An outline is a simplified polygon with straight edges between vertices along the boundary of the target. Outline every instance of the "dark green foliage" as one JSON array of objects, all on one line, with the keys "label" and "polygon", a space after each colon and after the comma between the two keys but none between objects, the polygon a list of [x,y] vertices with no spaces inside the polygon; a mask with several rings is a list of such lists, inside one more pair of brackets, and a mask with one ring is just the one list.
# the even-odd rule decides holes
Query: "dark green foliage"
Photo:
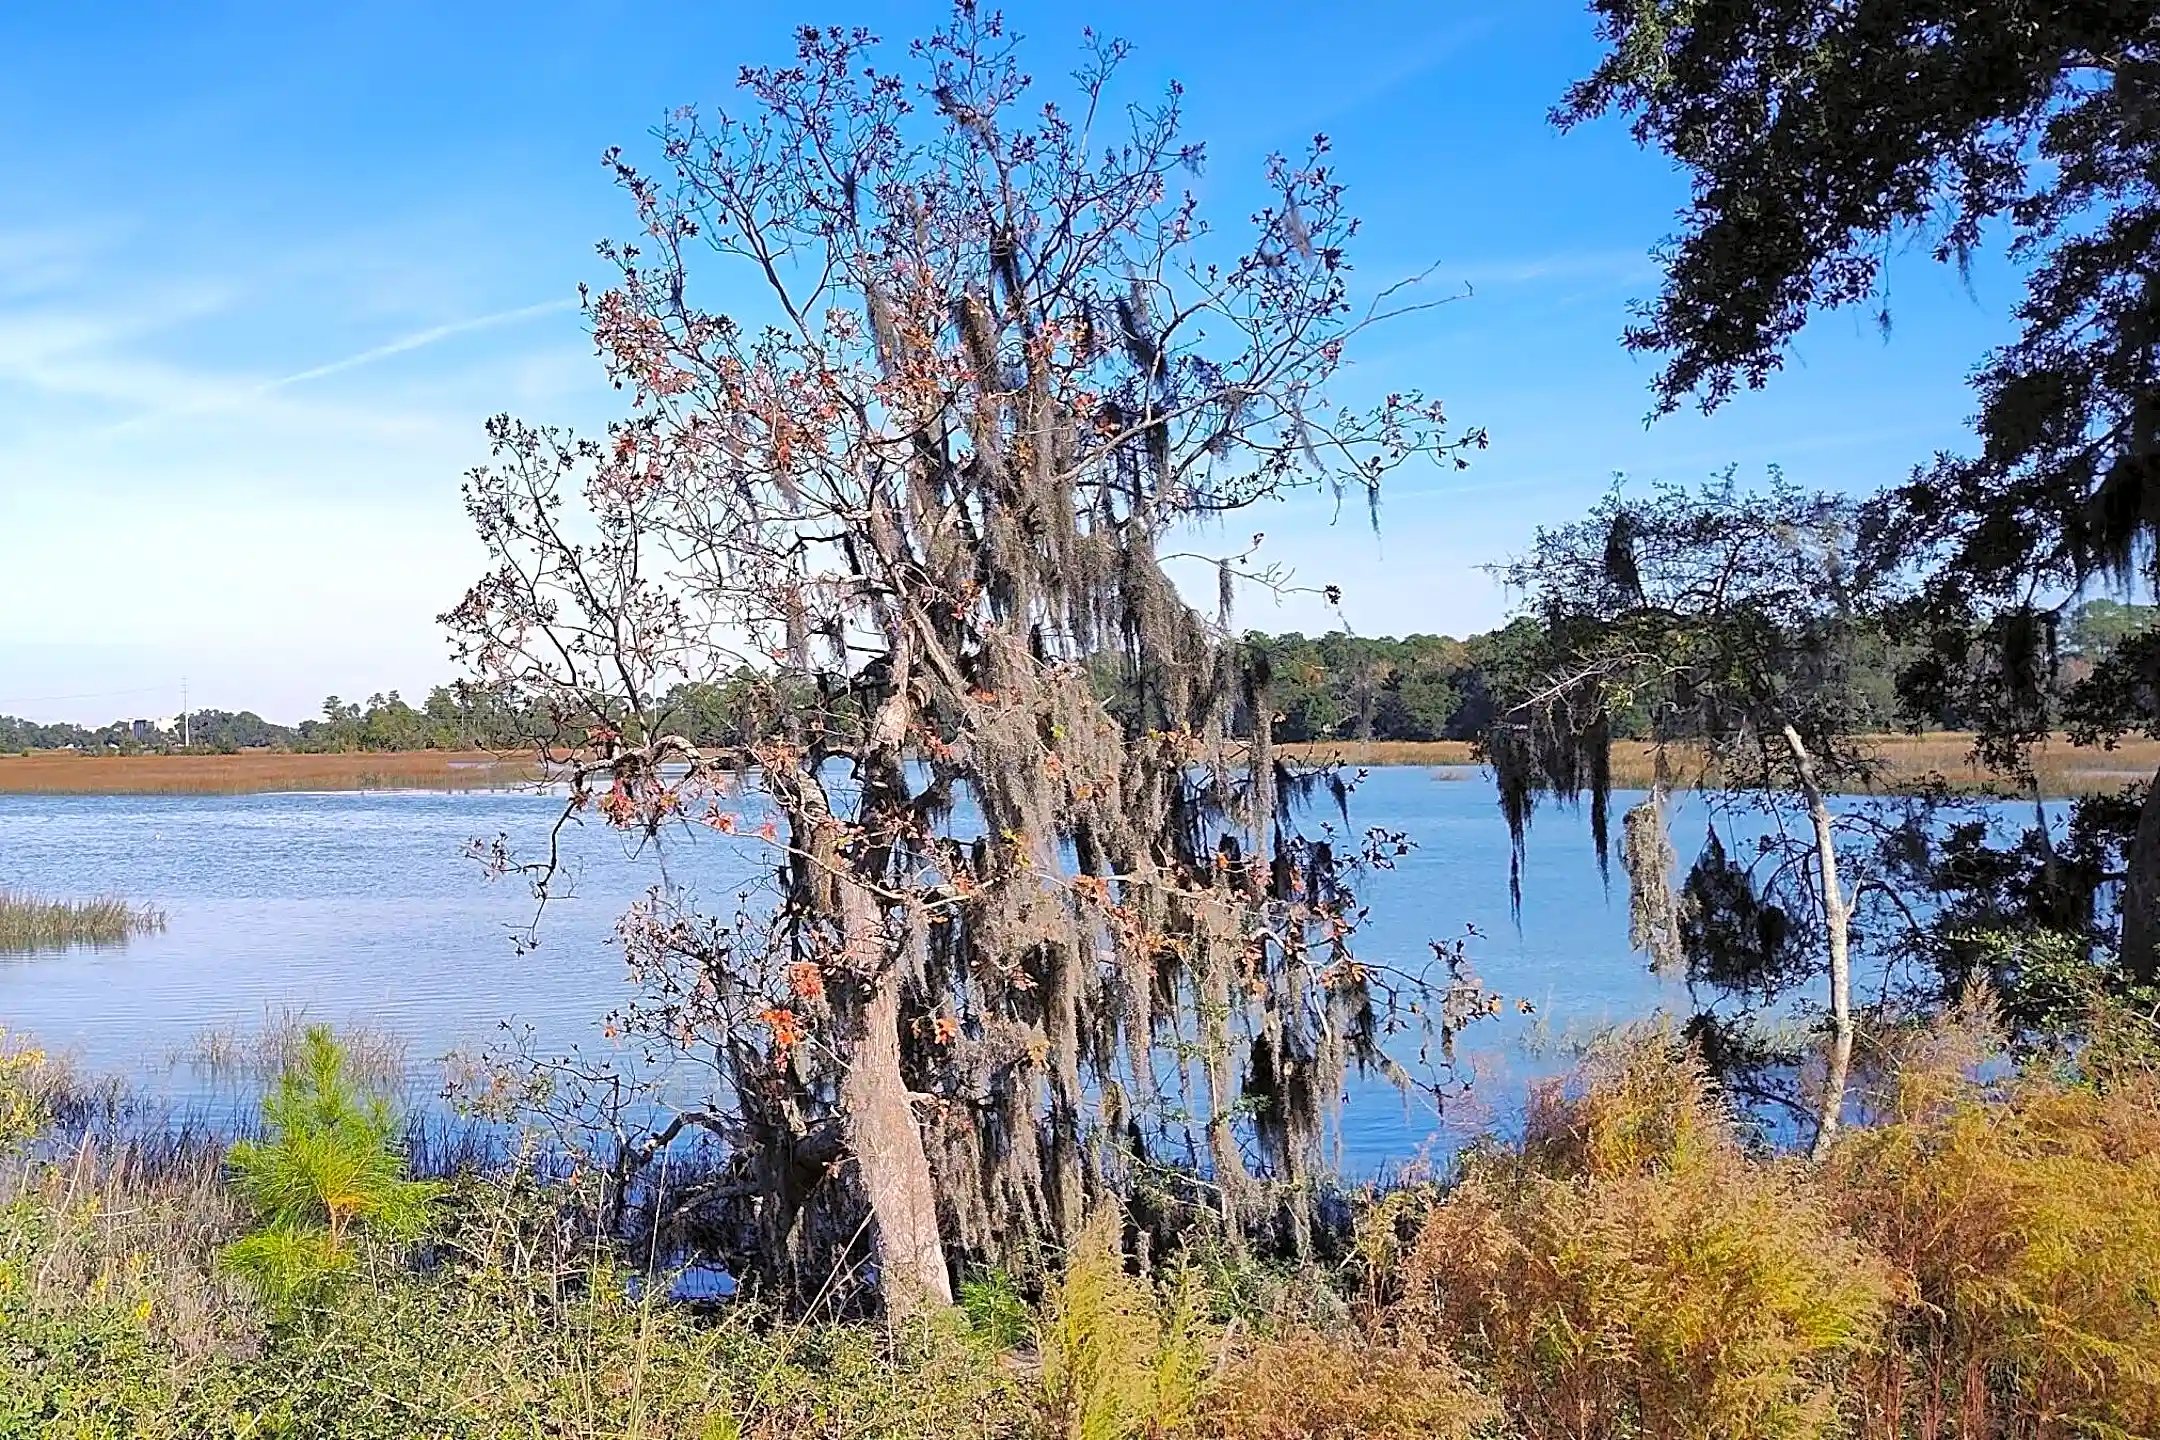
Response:
[{"label": "dark green foliage", "polygon": [[[1275,740],[1292,743],[1338,740],[1408,741],[1473,740],[1485,735],[1495,717],[1494,696],[1521,687],[1536,664],[1545,635],[1537,619],[1519,616],[1504,627],[1458,640],[1448,636],[1361,637],[1335,631],[1321,636],[1248,634],[1246,643],[1265,656],[1270,668]],[[1885,729],[1895,723],[1890,694],[1892,670],[1885,658],[1854,667],[1855,694]],[[1612,715],[1615,739],[1639,738],[1647,734],[1648,714],[1640,704],[1629,704]]]},{"label": "dark green foliage", "polygon": [[[1661,409],[1693,397],[1713,407],[1742,384],[1760,385],[1781,365],[1786,345],[1816,310],[1881,301],[1885,242],[1912,231],[1926,236],[1937,259],[1963,265],[2003,221],[2016,254],[2038,260],[2025,312],[2027,341],[1996,357],[1982,378],[1991,448],[2005,461],[2087,435],[2086,419],[2110,399],[2136,410],[2137,358],[2152,341],[2140,320],[2147,293],[2132,277],[2152,271],[2155,132],[2147,119],[2160,43],[2151,6],[2127,0],[2081,6],[2019,0],[1977,6],[1925,0],[1849,5],[1830,0],[1774,0],[1741,8],[1668,0],[1594,0],[1607,54],[1556,113],[1566,126],[1618,109],[1631,117],[1638,140],[1668,152],[1692,174],[1696,192],[1666,261],[1666,287],[1627,335],[1629,346],[1668,357],[1657,387]],[[2047,352],[2058,366],[2027,366]]]},{"label": "dark green foliage", "polygon": [[433,688],[421,708],[415,709],[395,691],[371,696],[365,706],[330,696],[324,702],[322,717],[289,726],[266,720],[252,711],[192,710],[183,721],[121,720],[96,728],[69,723],[40,723],[0,715],[0,752],[68,749],[134,752],[179,750],[185,741],[199,751],[231,752],[261,748],[324,751],[448,749],[495,749],[526,745],[556,733],[546,717],[532,706],[461,683]]},{"label": "dark green foliage", "polygon": [[[2141,0],[2096,3],[1784,0],[1741,6],[1698,5],[1689,0],[1594,0],[1608,53],[1559,110],[1564,125],[1617,109],[1631,116],[1638,140],[1669,153],[1692,177],[1694,196],[1664,260],[1665,286],[1626,334],[1629,347],[1665,356],[1656,396],[1661,413],[1691,398],[1712,409],[1742,385],[1762,386],[1811,315],[1865,303],[1889,326],[1883,262],[1900,241],[1920,237],[1938,261],[1966,267],[1983,245],[2001,245],[2026,279],[2016,338],[1979,359],[1977,437],[1971,455],[1942,455],[1869,508],[1871,561],[1911,582],[1895,623],[1926,645],[1904,677],[1907,703],[1978,729],[1989,760],[2010,769],[2067,713],[2080,733],[2106,738],[2160,725],[2160,647],[2121,643],[2137,625],[2121,610],[2095,611],[2069,626],[2068,651],[2093,670],[2059,675],[2062,609],[2088,587],[2160,579],[2160,124],[2160,12]],[[2160,797],[2148,801],[2127,847],[2120,944],[2134,979],[2160,975]]]},{"label": "dark green foliage", "polygon": [[2125,604],[2105,598],[2096,598],[2079,605],[2066,617],[2060,632],[2061,649],[2066,657],[2095,664],[2105,661],[2123,642],[2148,634],[2160,620],[2160,607]]},{"label": "dark green foliage", "polygon": [[501,749],[559,736],[560,727],[534,705],[463,682],[432,689],[422,707],[416,710],[395,691],[371,696],[365,706],[344,702],[334,694],[324,701],[322,719],[306,721],[279,736],[274,742],[298,749],[328,751],[439,749]]},{"label": "dark green foliage", "polygon": [[1467,739],[1477,685],[1476,636],[1466,643],[1446,636],[1414,635],[1400,639],[1356,637],[1339,631],[1312,638],[1294,632],[1277,636],[1249,634],[1246,642],[1266,658],[1270,668],[1270,692],[1276,712],[1274,739],[1293,743],[1332,739],[1407,740]]}]

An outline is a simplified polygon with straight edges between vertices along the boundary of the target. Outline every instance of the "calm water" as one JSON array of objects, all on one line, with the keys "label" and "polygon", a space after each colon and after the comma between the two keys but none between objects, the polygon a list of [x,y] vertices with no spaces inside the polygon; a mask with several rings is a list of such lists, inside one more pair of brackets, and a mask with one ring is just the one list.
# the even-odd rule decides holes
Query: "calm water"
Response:
[{"label": "calm water", "polygon": [[[537,951],[519,954],[510,937],[532,909],[519,881],[490,881],[464,853],[469,842],[505,835],[519,848],[538,846],[560,809],[554,796],[531,793],[366,793],[217,797],[0,797],[0,885],[46,895],[118,894],[165,908],[170,928],[122,948],[0,960],[0,1024],[76,1054],[89,1066],[183,1095],[197,1080],[175,1063],[206,1030],[260,1028],[267,1012],[293,1010],[330,1023],[366,1022],[404,1037],[423,1093],[443,1053],[500,1039],[505,1024],[530,1027],[542,1048],[606,1050],[602,1018],[632,995],[610,930],[625,903],[665,877],[721,909],[762,862],[760,852],[709,834],[640,853],[598,824],[570,830],[565,841],[576,883],[570,898],[550,903]],[[1685,990],[1653,979],[1627,947],[1624,889],[1604,893],[1582,824],[1562,813],[1541,817],[1527,863],[1520,930],[1508,913],[1508,841],[1488,782],[1472,770],[1376,769],[1354,800],[1353,821],[1407,831],[1419,848],[1368,886],[1372,917],[1360,947],[1365,958],[1418,963],[1430,941],[1480,930],[1471,950],[1481,978],[1510,1001],[1506,1017],[1475,1028],[1465,1045],[1481,1066],[1480,1103],[1451,1113],[1450,1130],[1504,1116],[1528,1076],[1559,1065],[1550,1037],[1685,1004]],[[1364,1171],[1413,1155],[1437,1127],[1430,1113],[1408,1113],[1393,1095],[1359,1092],[1345,1120],[1345,1160]],[[1514,1000],[1529,1000],[1536,1018],[1515,1014]]]}]

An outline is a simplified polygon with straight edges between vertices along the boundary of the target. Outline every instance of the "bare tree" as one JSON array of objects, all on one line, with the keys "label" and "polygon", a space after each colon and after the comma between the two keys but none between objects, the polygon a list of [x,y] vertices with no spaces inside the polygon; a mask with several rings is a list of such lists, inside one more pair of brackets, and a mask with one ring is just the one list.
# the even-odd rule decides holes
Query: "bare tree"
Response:
[{"label": "bare tree", "polygon": [[[1221,1218],[1235,1230],[1267,1220],[1238,1126],[1246,1114],[1295,1226],[1314,1147],[1354,1065],[1405,1078],[1380,1045],[1409,1020],[1447,1030],[1475,1008],[1447,953],[1400,968],[1353,958],[1355,871],[1398,854],[1401,838],[1295,824],[1293,800],[1328,777],[1292,774],[1270,751],[1265,676],[1182,598],[1164,567],[1167,536],[1303,485],[1371,499],[1390,469],[1483,444],[1412,393],[1357,410],[1330,398],[1349,339],[1403,305],[1388,295],[1354,308],[1344,251],[1356,230],[1318,140],[1305,160],[1272,159],[1249,242],[1220,241],[1178,184],[1203,158],[1180,134],[1177,90],[1152,109],[1110,102],[1123,45],[1090,37],[1068,102],[1036,103],[1000,21],[962,2],[948,28],[910,46],[894,71],[865,31],[803,29],[793,65],[743,71],[746,114],[672,119],[660,175],[610,156],[643,226],[635,241],[602,247],[620,279],[586,306],[599,351],[631,411],[601,442],[495,421],[495,463],[470,477],[467,503],[495,567],[445,619],[478,675],[540,697],[564,727],[569,810],[656,835],[700,822],[771,846],[773,895],[720,925],[661,893],[622,924],[634,961],[661,977],[665,1027],[709,1056],[721,1093],[693,1121],[726,1134],[743,1164],[765,1264],[798,1280],[838,1263],[867,1235],[888,1312],[949,1299],[953,1252],[994,1258],[1075,1230],[1092,1195],[1113,1189],[1186,1114]],[[752,673],[769,687],[734,747],[703,749],[677,733],[665,698],[683,686]],[[704,309],[697,255],[719,262],[736,314]],[[1233,769],[1223,739],[1237,708],[1257,721],[1248,764]],[[1250,563],[1223,561],[1225,598]]]}]

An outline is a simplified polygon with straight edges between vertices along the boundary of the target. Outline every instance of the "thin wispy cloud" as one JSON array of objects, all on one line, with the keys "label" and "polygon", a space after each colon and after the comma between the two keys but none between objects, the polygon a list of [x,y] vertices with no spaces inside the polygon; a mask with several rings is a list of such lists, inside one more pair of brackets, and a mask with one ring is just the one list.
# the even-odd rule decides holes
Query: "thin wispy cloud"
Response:
[{"label": "thin wispy cloud", "polygon": [[17,299],[46,293],[84,279],[96,254],[110,245],[123,228],[116,225],[95,225],[88,222],[63,225],[0,228],[0,300]]},{"label": "thin wispy cloud", "polygon": [[132,295],[123,302],[92,307],[63,303],[45,303],[0,310],[0,378],[14,380],[36,389],[128,400],[134,392],[126,386],[103,386],[82,362],[114,357],[153,334],[214,315],[232,302],[231,287],[195,284],[166,287],[156,293]]},{"label": "thin wispy cloud", "polygon": [[104,434],[118,434],[167,421],[228,409],[240,409],[291,388],[425,349],[451,338],[506,326],[573,309],[576,302],[567,299],[537,303],[429,327],[360,351],[269,380],[228,386],[180,404],[163,406],[107,427]]},{"label": "thin wispy cloud", "polygon": [[308,368],[263,384],[255,393],[263,393],[344,372],[426,347],[446,339],[575,309],[576,301],[564,299],[539,303],[427,328],[343,358]]},{"label": "thin wispy cloud", "polygon": [[1477,287],[1529,285],[1551,281],[1607,280],[1621,282],[1652,278],[1658,271],[1642,249],[1603,249],[1559,252],[1550,254],[1446,264],[1436,273],[1436,278]]}]

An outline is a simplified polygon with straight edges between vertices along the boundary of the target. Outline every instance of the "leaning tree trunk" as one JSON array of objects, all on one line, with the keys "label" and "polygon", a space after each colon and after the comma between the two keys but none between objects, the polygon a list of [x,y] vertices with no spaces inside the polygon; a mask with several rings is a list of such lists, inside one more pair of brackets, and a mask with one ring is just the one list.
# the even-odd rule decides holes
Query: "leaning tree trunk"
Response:
[{"label": "leaning tree trunk", "polygon": [[849,957],[856,971],[854,1003],[835,1007],[840,1049],[849,1059],[840,1081],[839,1096],[847,1143],[869,1210],[881,1298],[888,1319],[901,1320],[924,1305],[949,1306],[953,1298],[929,1161],[903,1075],[899,1040],[900,976],[884,942],[884,928],[873,898],[858,882],[845,877],[838,883]]},{"label": "leaning tree trunk", "polygon": [[2126,977],[2136,984],[2149,985],[2160,979],[2160,772],[2156,774],[2147,791],[2139,813],[2136,829],[2125,856],[2125,876],[2121,906],[2120,962]]},{"label": "leaning tree trunk", "polygon": [[[953,1299],[932,1171],[902,1066],[900,1039],[901,967],[872,883],[885,858],[878,850],[851,860],[843,856],[843,828],[833,814],[829,798],[813,773],[793,776],[796,833],[809,841],[796,865],[814,905],[838,921],[842,951],[832,997],[835,1050],[842,1060],[837,1099],[845,1143],[867,1205],[882,1305],[888,1318],[898,1322],[924,1305],[949,1306]],[[870,728],[870,745],[858,770],[865,778],[864,810],[889,824],[887,789],[898,766],[896,748],[907,722],[905,695],[897,691],[880,704]],[[894,667],[903,686],[907,675],[904,659]]]},{"label": "leaning tree trunk", "polygon": [[1814,761],[1797,731],[1789,724],[1784,727],[1784,737],[1791,751],[1814,833],[1829,961],[1830,1001],[1833,1035],[1812,1154],[1819,1159],[1825,1152],[1840,1123],[1849,1076],[1854,1039],[1849,948],[1850,911],[1840,883],[1832,819]]}]

